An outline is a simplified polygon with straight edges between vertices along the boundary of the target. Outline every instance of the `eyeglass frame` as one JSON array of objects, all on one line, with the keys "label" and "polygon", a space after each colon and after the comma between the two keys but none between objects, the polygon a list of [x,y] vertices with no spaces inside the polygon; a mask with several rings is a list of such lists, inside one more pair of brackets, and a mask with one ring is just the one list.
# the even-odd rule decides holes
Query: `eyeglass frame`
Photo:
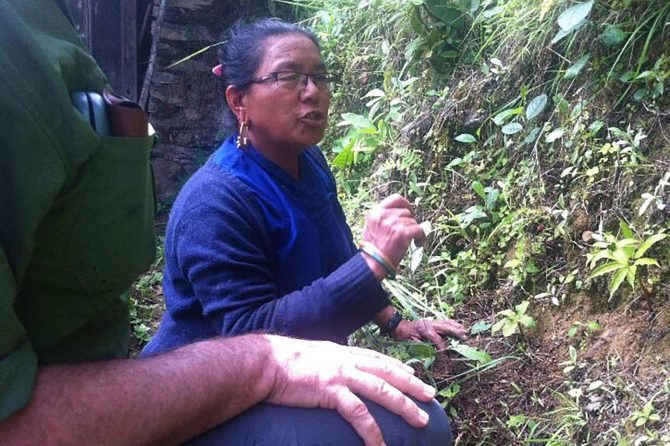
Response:
[{"label": "eyeglass frame", "polygon": [[[308,85],[310,77],[318,90],[325,93],[332,93],[332,88],[330,84],[336,79],[333,75],[326,72],[312,73],[307,73],[294,70],[280,70],[278,71],[270,72],[265,76],[257,78],[253,78],[246,82],[247,85],[265,83],[271,81],[275,81],[278,88],[280,85],[278,75],[284,73],[288,73],[297,74],[301,76],[298,80],[298,83],[294,89],[303,89]],[[320,88],[314,76],[325,76],[325,89]],[[305,78],[303,82],[299,82],[301,78]]]}]

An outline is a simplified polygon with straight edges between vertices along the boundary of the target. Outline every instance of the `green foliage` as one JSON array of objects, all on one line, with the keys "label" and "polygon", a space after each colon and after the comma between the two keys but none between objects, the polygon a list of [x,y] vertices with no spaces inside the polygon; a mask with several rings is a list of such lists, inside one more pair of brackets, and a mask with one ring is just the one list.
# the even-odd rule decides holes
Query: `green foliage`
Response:
[{"label": "green foliage", "polygon": [[[646,286],[667,279],[667,228],[668,178],[665,140],[659,131],[665,115],[670,48],[670,3],[663,0],[482,0],[478,1],[380,0],[306,1],[316,12],[308,21],[323,39],[325,60],[341,76],[330,115],[340,117],[343,125],[332,128],[323,146],[333,148],[344,208],[356,234],[361,232],[364,211],[384,196],[398,191],[412,201],[418,220],[430,223],[430,234],[424,247],[412,247],[401,265],[398,280],[385,284],[394,300],[409,317],[443,317],[475,311],[482,296],[495,296],[494,305],[506,300],[512,308],[499,312],[494,326],[485,322],[490,314],[476,314],[471,333],[482,338],[501,332],[508,337],[531,327],[535,322],[527,313],[530,295],[540,304],[569,305],[574,292],[585,298],[597,291],[586,280],[607,277],[612,295],[626,282]],[[581,385],[577,378],[591,371],[579,353],[599,332],[597,321],[574,322],[562,337],[570,359],[563,364],[567,387],[533,402],[541,417],[512,411],[495,421],[515,440],[507,443],[574,444],[612,444],[613,433],[590,437],[589,422],[604,414],[583,408],[589,399],[598,400],[608,383],[591,388],[596,381]],[[445,400],[463,395],[463,380],[496,366],[500,358],[489,359],[466,349],[460,352],[469,368],[438,391]],[[397,347],[399,356],[433,368],[435,356],[427,347]],[[632,219],[640,234],[604,234],[596,226],[610,228],[621,218]],[[583,259],[589,250],[585,236],[598,230],[584,269]]]},{"label": "green foliage", "polygon": [[504,317],[494,324],[491,330],[492,334],[498,331],[502,331],[503,337],[508,337],[516,333],[521,332],[523,328],[533,329],[536,325],[536,323],[532,317],[525,315],[529,305],[529,301],[523,301],[512,310],[510,309],[504,310],[498,313],[499,316],[503,316]]},{"label": "green foliage", "polygon": [[652,404],[649,402],[646,403],[641,411],[634,411],[631,417],[636,427],[644,426],[661,420],[660,416]]},{"label": "green foliage", "polygon": [[[643,239],[637,236],[624,221],[620,221],[620,232],[623,238],[619,238],[609,233],[604,234],[604,240],[594,243],[592,252],[587,255],[587,263],[591,271],[589,279],[604,275],[611,275],[608,285],[611,298],[625,280],[634,289],[638,268],[652,266],[659,267],[658,261],[650,257],[643,257],[648,250],[656,243],[667,238],[667,234],[660,232]],[[607,262],[598,265],[596,264],[603,259]]]}]

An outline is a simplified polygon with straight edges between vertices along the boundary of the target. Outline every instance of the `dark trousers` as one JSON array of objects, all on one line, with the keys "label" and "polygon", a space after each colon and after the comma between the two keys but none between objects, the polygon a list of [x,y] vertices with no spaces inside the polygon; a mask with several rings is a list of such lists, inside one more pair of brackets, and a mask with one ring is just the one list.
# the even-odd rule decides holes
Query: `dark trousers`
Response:
[{"label": "dark trousers", "polygon": [[[262,403],[231,420],[185,443],[192,446],[313,446],[362,446],[363,442],[350,425],[335,410],[317,409],[291,408]],[[372,402],[364,400],[371,413],[381,428],[387,446],[451,446],[453,442],[449,421],[444,411],[436,401],[429,403],[418,403],[430,416],[429,426],[422,429],[412,428],[400,417]]]}]

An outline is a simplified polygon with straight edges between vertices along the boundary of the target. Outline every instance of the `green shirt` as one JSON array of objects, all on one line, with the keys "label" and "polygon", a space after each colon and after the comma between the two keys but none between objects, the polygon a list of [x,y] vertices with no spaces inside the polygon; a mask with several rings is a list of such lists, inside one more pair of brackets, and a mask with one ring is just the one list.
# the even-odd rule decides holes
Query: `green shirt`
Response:
[{"label": "green shirt", "polygon": [[135,277],[149,265],[154,255],[152,183],[148,156],[154,138],[119,138],[98,136],[71,103],[70,94],[76,91],[101,91],[108,83],[66,18],[53,0],[0,0],[0,194],[0,420],[25,407],[31,396],[38,367],[47,364],[81,362],[124,356],[127,352],[128,326],[127,303],[121,296]]}]

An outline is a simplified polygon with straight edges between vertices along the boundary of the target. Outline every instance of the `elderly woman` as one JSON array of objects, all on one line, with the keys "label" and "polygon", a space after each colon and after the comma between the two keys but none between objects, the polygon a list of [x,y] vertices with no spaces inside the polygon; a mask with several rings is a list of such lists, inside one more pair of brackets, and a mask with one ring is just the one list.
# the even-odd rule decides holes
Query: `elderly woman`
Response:
[{"label": "elderly woman", "polygon": [[[426,236],[413,217],[408,201],[396,194],[384,200],[367,215],[360,251],[356,249],[337,196],[334,179],[317,144],[325,132],[331,95],[331,78],[322,60],[318,41],[310,31],[276,19],[265,19],[249,25],[236,25],[228,34],[226,44],[220,52],[221,65],[214,70],[222,78],[228,109],[237,130],[185,185],[173,207],[166,235],[164,291],[167,309],[157,334],[146,348],[144,354],[168,350],[199,339],[259,331],[345,343],[348,335],[373,319],[383,331],[397,339],[422,339],[446,347],[442,335],[465,336],[465,328],[453,321],[404,321],[391,305],[379,281],[394,274],[412,239],[421,244]],[[429,440],[431,429],[396,428],[399,421],[383,432],[397,444],[449,444],[450,439]],[[315,444],[298,433],[294,444]],[[441,417],[435,406],[426,408],[433,417]],[[306,423],[298,422],[294,430],[300,431]],[[331,444],[353,444],[341,439]]]}]

